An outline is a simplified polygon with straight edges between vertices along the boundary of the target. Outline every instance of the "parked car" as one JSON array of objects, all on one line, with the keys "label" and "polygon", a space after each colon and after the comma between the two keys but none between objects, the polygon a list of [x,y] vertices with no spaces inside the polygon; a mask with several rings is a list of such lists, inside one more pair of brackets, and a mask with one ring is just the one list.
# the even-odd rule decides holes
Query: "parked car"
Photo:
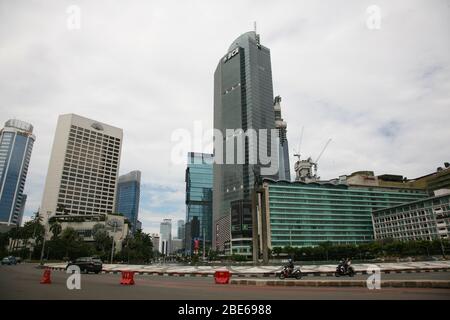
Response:
[{"label": "parked car", "polygon": [[80,257],[82,258],[77,258],[76,260],[69,262],[66,268],[67,269],[70,265],[75,265],[79,267],[81,272],[87,272],[85,273],[94,272],[97,274],[102,270],[102,261],[99,259],[94,258],[90,257]]},{"label": "parked car", "polygon": [[22,262],[22,258],[20,257],[15,257],[15,258],[18,264],[19,263],[20,264]]},{"label": "parked car", "polygon": [[2,265],[16,265],[17,263],[17,261],[15,257],[13,256],[7,256],[9,257],[4,257],[1,262]]}]

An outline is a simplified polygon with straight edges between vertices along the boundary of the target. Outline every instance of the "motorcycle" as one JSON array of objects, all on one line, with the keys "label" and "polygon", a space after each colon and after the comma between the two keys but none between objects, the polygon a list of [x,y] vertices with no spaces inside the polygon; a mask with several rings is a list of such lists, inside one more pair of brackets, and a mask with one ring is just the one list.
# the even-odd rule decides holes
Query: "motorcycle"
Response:
[{"label": "motorcycle", "polygon": [[350,262],[348,262],[347,265],[340,263],[336,268],[335,276],[337,277],[341,276],[345,276],[347,275],[351,277],[353,277],[355,274],[354,268],[351,265],[350,267]]},{"label": "motorcycle", "polygon": [[279,275],[280,280],[281,279],[290,278],[300,279],[302,278],[302,274],[300,268],[297,268],[292,271],[292,273],[290,273],[287,266],[285,266]]}]

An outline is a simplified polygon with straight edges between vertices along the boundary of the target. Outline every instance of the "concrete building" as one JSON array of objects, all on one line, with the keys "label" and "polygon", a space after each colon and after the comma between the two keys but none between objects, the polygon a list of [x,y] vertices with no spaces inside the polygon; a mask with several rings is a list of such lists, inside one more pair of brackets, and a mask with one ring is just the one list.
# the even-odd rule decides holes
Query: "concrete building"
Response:
[{"label": "concrete building", "polygon": [[115,214],[100,214],[95,217],[87,220],[77,216],[54,216],[50,219],[56,219],[61,226],[62,230],[63,230],[69,227],[74,229],[85,242],[94,242],[93,231],[93,227],[98,224],[105,226],[108,233],[115,241],[115,251],[116,253],[121,251],[123,242],[126,238],[130,231],[130,223],[124,216]]},{"label": "concrete building", "polygon": [[120,161],[122,137],[123,133],[121,129],[93,120],[73,114],[66,114],[59,116],[49,163],[41,207],[39,212],[45,225],[49,217],[57,216],[57,218],[76,217],[85,221],[97,221],[100,215],[113,214],[116,200],[118,174]]},{"label": "concrete building", "polygon": [[431,195],[435,190],[444,189],[450,189],[450,163],[445,162],[443,167],[438,167],[436,171],[430,174],[420,177],[413,179],[412,182],[416,187],[420,187],[428,190]]},{"label": "concrete building", "polygon": [[182,239],[174,238],[176,239],[172,239],[172,254],[181,254],[182,252],[183,247],[182,246],[183,242]]},{"label": "concrete building", "polygon": [[6,227],[20,225],[21,223],[26,201],[26,197],[23,193],[35,137],[33,134],[33,125],[16,119],[5,122],[5,127],[0,132],[0,224]]},{"label": "concrete building", "polygon": [[404,241],[411,240],[421,240],[450,239],[450,189],[443,192],[436,192],[436,196],[418,200],[379,210],[374,211],[372,215],[374,230],[374,235],[376,240],[392,239]]},{"label": "concrete building", "polygon": [[287,124],[284,120],[281,115],[281,97],[277,96],[274,100],[275,125],[275,126],[278,131],[279,141],[279,148],[278,152],[279,158],[279,174],[278,179],[281,180],[291,181],[290,167],[289,154],[289,150],[287,136]]},{"label": "concrete building", "polygon": [[117,202],[116,200],[115,212],[123,214],[131,223],[131,231],[134,235],[137,229],[138,218],[139,212],[140,194],[141,172],[137,170],[124,175],[120,176],[118,181]]},{"label": "concrete building", "polygon": [[221,253],[226,254],[231,254],[231,214],[222,217],[216,221],[215,226],[215,231],[216,239],[215,237],[216,245],[216,250]]},{"label": "concrete building", "polygon": [[318,182],[312,183],[276,181],[264,179],[262,184],[255,194],[253,212],[254,217],[253,228],[258,233],[253,233],[253,247],[260,249],[264,255],[268,248],[291,246],[295,247],[314,246],[327,241],[337,244],[357,244],[373,240],[372,212],[378,210],[426,198],[428,193],[421,189],[366,186],[351,186],[345,183],[337,184],[326,182]]},{"label": "concrete building", "polygon": [[[263,152],[268,155],[273,155],[278,149],[272,151],[271,138],[271,129],[275,130],[275,119],[271,61],[270,50],[261,44],[259,35],[254,30],[243,34],[233,41],[224,57],[220,59],[214,74],[214,129],[219,130],[223,135],[225,147],[220,149],[225,163],[228,152],[236,159],[233,163],[222,164],[214,163],[213,168],[214,175],[213,212],[213,219],[215,226],[222,217],[230,215],[232,201],[244,200],[251,201],[252,191],[256,178],[261,172],[262,168],[271,167],[278,168],[278,156],[269,165],[265,165],[259,155],[259,143],[244,143],[245,160],[243,164],[238,164],[235,153],[227,150],[228,143],[237,141],[239,137],[235,134],[230,134],[230,129],[247,131],[254,130],[260,134],[260,129],[267,129],[267,135],[259,134],[258,141],[266,143]],[[226,235],[213,235],[213,247],[218,247],[215,239],[224,237]],[[251,163],[249,158],[252,154],[256,159]],[[215,149],[215,157],[219,156],[219,150]],[[278,174],[271,177],[278,180]],[[251,240],[246,244],[251,247]]]},{"label": "concrete building", "polygon": [[160,238],[159,234],[154,233],[150,235],[152,236],[151,237],[153,246],[153,250],[156,251],[160,252]]},{"label": "concrete building", "polygon": [[160,246],[159,250],[162,254],[167,255],[171,254],[172,252],[172,220],[170,219],[164,219],[162,223],[160,225]]}]

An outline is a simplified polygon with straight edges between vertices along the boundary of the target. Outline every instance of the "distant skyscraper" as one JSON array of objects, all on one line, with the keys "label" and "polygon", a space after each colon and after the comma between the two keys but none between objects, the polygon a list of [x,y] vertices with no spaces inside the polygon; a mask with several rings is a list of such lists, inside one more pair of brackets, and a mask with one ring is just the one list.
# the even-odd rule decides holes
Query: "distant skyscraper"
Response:
[{"label": "distant skyscraper", "polygon": [[157,251],[161,252],[159,251],[160,249],[160,238],[159,234],[153,233],[152,235],[151,233],[151,237],[153,246],[153,251]]},{"label": "distant skyscraper", "polygon": [[278,129],[279,135],[279,149],[278,153],[279,157],[278,159],[279,167],[279,180],[285,180],[290,181],[291,178],[290,171],[289,153],[287,135],[287,123],[283,119],[281,115],[281,105],[280,107],[281,97],[277,96],[274,100],[275,124],[276,129]]},{"label": "distant skyscraper", "polygon": [[168,255],[168,254],[172,253],[172,243],[171,245],[172,239],[172,220],[170,219],[164,219],[162,223],[160,225],[160,249],[159,251],[163,254]]},{"label": "distant skyscraper", "polygon": [[100,213],[107,214],[113,213],[114,209],[122,140],[123,133],[121,129],[73,114],[66,114],[59,117],[52,149],[40,211],[40,215],[46,220],[48,216],[56,215],[60,217],[75,215],[81,215],[88,219],[96,219]]},{"label": "distant skyscraper", "polygon": [[19,225],[21,222],[27,196],[23,194],[30,159],[35,137],[32,133],[33,129],[32,125],[22,121],[13,119],[15,120],[9,120],[5,123],[5,127],[0,131],[0,223],[8,225]]},{"label": "distant skyscraper", "polygon": [[212,155],[210,154],[188,152],[188,162],[186,172],[186,222],[191,222],[194,217],[197,217],[200,223],[198,236],[203,240],[204,235],[207,244],[211,244],[212,236],[212,196],[213,178]]},{"label": "distant skyscraper", "polygon": [[177,223],[177,237],[178,239],[182,239],[184,238],[185,228],[185,224],[184,220],[178,220]]},{"label": "distant skyscraper", "polygon": [[[268,155],[272,155],[270,134],[271,136],[271,129],[275,129],[275,119],[270,50],[261,44],[259,35],[252,31],[243,34],[235,40],[229,48],[227,53],[219,62],[214,75],[214,128],[221,131],[225,141],[235,139],[235,135],[227,137],[227,129],[237,130],[241,129],[245,131],[252,129],[260,133],[259,129],[267,129],[267,136],[259,134],[257,142],[266,142],[266,150],[261,150]],[[230,214],[232,201],[242,200],[251,202],[252,192],[256,176],[261,174],[262,162],[259,156],[257,160],[257,164],[249,164],[250,155],[259,155],[258,143],[245,142],[245,164],[214,164],[213,218],[215,223],[222,217]],[[250,247],[252,239],[238,239],[239,245],[246,241]],[[269,166],[278,168],[277,158]],[[227,150],[223,147],[223,159],[227,159]],[[278,179],[278,173],[270,178]],[[214,236],[213,241],[218,237]]]},{"label": "distant skyscraper", "polygon": [[138,215],[139,209],[140,193],[141,171],[133,171],[129,173],[121,176],[120,175],[118,182],[117,200],[116,207],[116,212],[124,215],[130,221],[132,226],[131,228],[133,235],[137,228]]}]

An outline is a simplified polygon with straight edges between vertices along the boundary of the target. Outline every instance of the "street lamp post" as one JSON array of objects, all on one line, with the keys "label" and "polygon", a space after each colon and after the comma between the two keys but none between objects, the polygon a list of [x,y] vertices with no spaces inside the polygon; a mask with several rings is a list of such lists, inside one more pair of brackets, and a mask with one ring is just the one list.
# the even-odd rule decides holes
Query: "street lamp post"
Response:
[{"label": "street lamp post", "polygon": [[50,212],[47,212],[47,220],[45,225],[44,226],[44,235],[43,240],[41,253],[40,260],[40,264],[42,267],[43,263],[43,260],[45,249],[46,236],[47,232],[46,224],[48,224],[48,223]]},{"label": "street lamp post", "polygon": [[113,224],[114,229],[113,230],[112,244],[111,257],[110,261],[111,265],[113,263],[114,251],[115,243],[115,239],[114,239],[117,227],[117,221],[114,221]]},{"label": "street lamp post", "polygon": [[203,230],[203,261],[205,261],[205,227]]}]

